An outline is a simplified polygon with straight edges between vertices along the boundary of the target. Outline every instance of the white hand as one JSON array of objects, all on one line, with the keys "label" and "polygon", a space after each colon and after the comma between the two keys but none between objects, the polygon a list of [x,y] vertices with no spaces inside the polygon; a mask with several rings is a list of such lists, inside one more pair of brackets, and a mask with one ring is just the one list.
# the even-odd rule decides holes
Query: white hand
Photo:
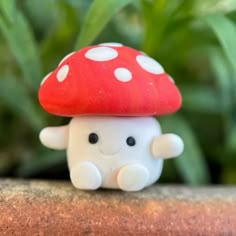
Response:
[{"label": "white hand", "polygon": [[183,140],[177,135],[175,134],[164,134],[154,138],[151,148],[152,154],[152,155],[157,158],[168,158],[175,157],[179,155],[183,152],[184,146]]},{"label": "white hand", "polygon": [[67,148],[68,140],[68,134],[69,128],[68,130],[68,125],[64,125],[66,126],[52,127],[47,127],[41,130],[39,137],[42,144],[45,146],[49,148],[61,150]]}]

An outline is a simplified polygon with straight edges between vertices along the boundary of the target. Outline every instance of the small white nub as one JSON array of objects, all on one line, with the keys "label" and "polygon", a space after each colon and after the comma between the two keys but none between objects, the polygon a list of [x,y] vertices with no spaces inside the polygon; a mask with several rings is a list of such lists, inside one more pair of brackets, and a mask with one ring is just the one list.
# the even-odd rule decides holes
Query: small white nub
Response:
[{"label": "small white nub", "polygon": [[71,53],[67,55],[60,61],[59,65],[60,65],[67,59],[75,53],[76,52],[71,52]]},{"label": "small white nub", "polygon": [[47,74],[43,79],[40,84],[41,87],[44,83],[49,77],[52,73],[53,72],[51,72]]},{"label": "small white nub", "polygon": [[91,60],[96,61],[108,61],[113,59],[117,57],[118,56],[118,52],[115,49],[107,47],[97,47],[95,48],[90,49],[85,53],[85,57]]},{"label": "small white nub", "polygon": [[57,73],[56,77],[59,82],[62,82],[66,79],[69,72],[69,66],[67,65],[65,65],[61,67]]},{"label": "small white nub", "polygon": [[122,82],[127,82],[131,80],[132,78],[132,74],[128,69],[124,68],[117,68],[114,72],[114,74],[117,80],[118,80]]},{"label": "small white nub", "polygon": [[124,44],[113,42],[109,42],[105,43],[99,44],[99,46],[105,46],[118,47],[122,47],[123,45]]},{"label": "small white nub", "polygon": [[160,74],[164,73],[164,69],[163,68],[158,62],[151,58],[145,55],[138,55],[136,58],[136,60],[141,67],[148,72],[152,73],[153,74]]}]

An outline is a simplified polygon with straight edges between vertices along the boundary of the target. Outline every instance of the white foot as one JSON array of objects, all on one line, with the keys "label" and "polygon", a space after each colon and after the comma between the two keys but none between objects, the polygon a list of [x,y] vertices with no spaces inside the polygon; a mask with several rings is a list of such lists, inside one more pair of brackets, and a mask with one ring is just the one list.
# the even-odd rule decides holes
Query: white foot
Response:
[{"label": "white foot", "polygon": [[73,167],[72,168],[70,171],[70,175],[71,181],[74,186],[79,189],[88,190],[94,190],[100,187],[102,183],[102,178],[100,173],[98,169],[93,163],[89,162],[82,162]]},{"label": "white foot", "polygon": [[129,191],[138,191],[142,189],[146,186],[149,176],[149,171],[143,166],[139,164],[131,164],[133,165],[128,165],[122,168],[121,169],[118,174],[117,181],[119,186],[122,190]]}]

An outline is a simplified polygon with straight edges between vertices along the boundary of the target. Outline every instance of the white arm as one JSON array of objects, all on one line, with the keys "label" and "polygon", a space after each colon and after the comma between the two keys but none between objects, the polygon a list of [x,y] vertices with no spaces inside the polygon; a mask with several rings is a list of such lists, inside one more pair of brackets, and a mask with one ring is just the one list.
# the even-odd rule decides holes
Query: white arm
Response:
[{"label": "white arm", "polygon": [[69,133],[68,125],[64,125],[66,126],[52,127],[47,127],[41,130],[39,137],[42,144],[47,147],[52,149],[56,149],[60,150],[65,149],[67,148],[68,140],[68,131]]},{"label": "white arm", "polygon": [[155,158],[162,158],[164,159],[178,156],[179,155],[183,152],[184,146],[183,140],[177,135],[175,134],[164,134],[157,137],[153,140],[151,148],[152,154]]}]

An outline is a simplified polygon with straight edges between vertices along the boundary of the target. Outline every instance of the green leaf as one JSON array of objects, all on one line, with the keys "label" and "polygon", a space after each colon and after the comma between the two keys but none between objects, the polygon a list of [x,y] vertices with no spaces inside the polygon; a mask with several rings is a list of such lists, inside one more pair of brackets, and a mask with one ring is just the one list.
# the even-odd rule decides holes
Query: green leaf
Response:
[{"label": "green leaf", "polygon": [[213,16],[209,16],[202,18],[213,31],[221,44],[227,57],[233,68],[236,72],[236,49],[235,45],[236,35],[236,26],[230,19],[223,15],[211,15]]},{"label": "green leaf", "polygon": [[[235,100],[234,96],[236,90],[234,83],[236,82],[234,72],[228,61],[222,51],[218,47],[214,47],[208,50],[208,54],[212,68],[214,74],[218,92],[219,102],[219,106],[224,108],[224,113],[222,113],[224,133],[225,133],[225,137],[224,137],[226,145],[224,147],[225,151],[232,153],[236,153],[236,130],[235,123],[233,119],[233,112],[235,109]],[[226,155],[221,155],[223,160]],[[230,157],[226,159],[230,162]]]},{"label": "green leaf", "polygon": [[224,165],[223,167],[223,171],[221,172],[223,172],[221,176],[221,182],[226,185],[235,185],[236,183],[236,174],[235,167],[231,165]]},{"label": "green leaf", "polygon": [[209,61],[211,65],[213,72],[217,89],[219,96],[219,101],[220,107],[224,108],[225,111],[230,112],[233,107],[232,87],[233,88],[234,88],[232,76],[232,68],[229,64],[228,61],[223,53],[221,48],[217,47],[210,47],[212,48],[208,48],[207,52],[206,52],[209,58]]},{"label": "green leaf", "polygon": [[38,90],[38,87],[42,78],[41,67],[37,46],[30,28],[25,18],[20,12],[16,12],[15,19],[17,23],[9,24],[0,17],[0,29],[8,45],[18,64],[20,68],[23,73],[23,77],[28,84],[36,90]]},{"label": "green leaf", "polygon": [[124,7],[128,4],[135,0],[105,0],[107,1],[101,0],[94,0],[86,16],[78,38],[75,47],[77,49],[81,48],[88,45],[92,43],[112,17],[115,14]]},{"label": "green leaf", "polygon": [[1,0],[0,3],[0,11],[3,15],[6,20],[10,23],[14,23],[15,19],[16,5],[16,1],[14,0]]},{"label": "green leaf", "polygon": [[226,146],[227,150],[234,154],[235,156],[236,150],[236,124],[232,122],[228,131],[228,134],[226,138]]},{"label": "green leaf", "polygon": [[[54,7],[54,11],[55,17],[53,27],[49,28],[48,34],[41,40],[40,44],[40,48],[42,63],[43,67],[47,73],[54,68],[58,66],[58,64],[65,55],[69,54],[69,52],[73,51],[74,42],[76,37],[78,33],[80,26],[78,19],[78,9],[77,11],[67,4],[60,4],[60,9],[57,5],[57,8]],[[42,15],[45,12],[41,12]]]},{"label": "green leaf", "polygon": [[36,0],[25,0],[21,3],[22,5],[22,9],[24,13],[27,17],[30,23],[31,27],[33,27],[36,34],[40,36],[40,38],[44,37],[44,34],[50,32],[53,28],[56,22],[56,17],[57,17],[63,20],[63,13],[58,11],[59,6],[60,5],[54,1],[56,0],[44,0],[40,1]]},{"label": "green leaf", "polygon": [[81,0],[67,0],[67,4],[71,5],[72,7],[78,11],[79,11],[79,18],[82,19],[83,19],[87,12],[90,6],[93,1],[94,0],[85,0],[87,1]]},{"label": "green leaf", "polygon": [[144,18],[145,35],[144,40],[144,44],[143,48],[145,52],[151,56],[153,56],[153,50],[155,47],[155,51],[160,50],[162,41],[164,34],[164,32],[166,28],[168,23],[168,19],[171,14],[169,10],[168,6],[170,6],[166,0],[156,1],[147,1],[143,0],[142,3],[142,7]]},{"label": "green leaf", "polygon": [[195,3],[194,6],[193,10],[196,15],[206,15],[220,13],[226,13],[231,12],[236,10],[236,1],[234,0],[205,0],[203,1],[192,1]]},{"label": "green leaf", "polygon": [[[134,4],[125,10],[116,15],[113,19],[114,19],[110,25],[106,28],[106,33],[107,33],[109,29],[114,39],[114,42],[117,38],[121,39],[122,43],[132,46],[135,48],[140,48],[140,44],[142,43],[143,39],[144,29],[142,23],[140,6],[137,0],[136,4]],[[99,37],[100,41],[101,37]],[[105,34],[104,32],[103,35]]]},{"label": "green leaf", "polygon": [[[168,61],[172,58],[178,56],[178,61],[182,55],[185,50],[188,50],[186,46],[188,46],[191,35],[188,33],[187,35],[183,35],[187,28],[188,23],[191,22],[191,13],[193,2],[191,1],[182,1],[184,0],[172,1],[165,0],[153,1],[149,1],[143,0],[142,3],[144,28],[145,34],[143,46],[144,51],[151,56],[156,57],[156,59],[160,58],[162,53],[164,54],[163,56],[167,55],[166,57]],[[173,50],[174,49],[176,53],[174,53],[170,58],[169,52]],[[163,52],[163,48],[166,48],[167,52]],[[191,46],[193,45],[193,41],[191,39]],[[176,45],[180,43],[182,45]],[[180,51],[182,53],[177,53]],[[174,46],[174,48],[170,48]]]},{"label": "green leaf", "polygon": [[36,154],[36,156],[30,160],[27,160],[21,163],[19,167],[17,169],[15,174],[18,176],[23,177],[31,177],[39,174],[53,168],[57,167],[58,165],[62,165],[62,164],[66,166],[66,155],[64,151],[49,151],[45,152]]},{"label": "green leaf", "polygon": [[209,183],[209,176],[207,166],[201,149],[198,143],[193,131],[186,120],[182,116],[174,114],[174,115],[168,116],[161,118],[161,122],[164,132],[172,132],[177,134],[181,136],[184,141],[185,147],[184,151],[182,155],[174,159],[174,161],[179,172],[179,173],[185,181],[186,183],[194,185],[199,184],[205,184]]},{"label": "green leaf", "polygon": [[1,77],[0,80],[0,98],[16,115],[21,117],[24,120],[29,123],[33,130],[37,131],[41,129],[44,125],[44,122],[41,117],[38,113],[36,109],[36,107],[28,93],[27,89],[20,81],[13,77],[6,76],[5,78]]},{"label": "green leaf", "polygon": [[207,113],[219,113],[223,111],[224,111],[224,106],[220,107],[220,103],[219,105],[220,100],[218,99],[216,91],[214,91],[214,89],[210,87],[193,85],[188,85],[190,86],[179,86],[181,91],[183,95],[183,108],[190,111],[204,112]]}]

